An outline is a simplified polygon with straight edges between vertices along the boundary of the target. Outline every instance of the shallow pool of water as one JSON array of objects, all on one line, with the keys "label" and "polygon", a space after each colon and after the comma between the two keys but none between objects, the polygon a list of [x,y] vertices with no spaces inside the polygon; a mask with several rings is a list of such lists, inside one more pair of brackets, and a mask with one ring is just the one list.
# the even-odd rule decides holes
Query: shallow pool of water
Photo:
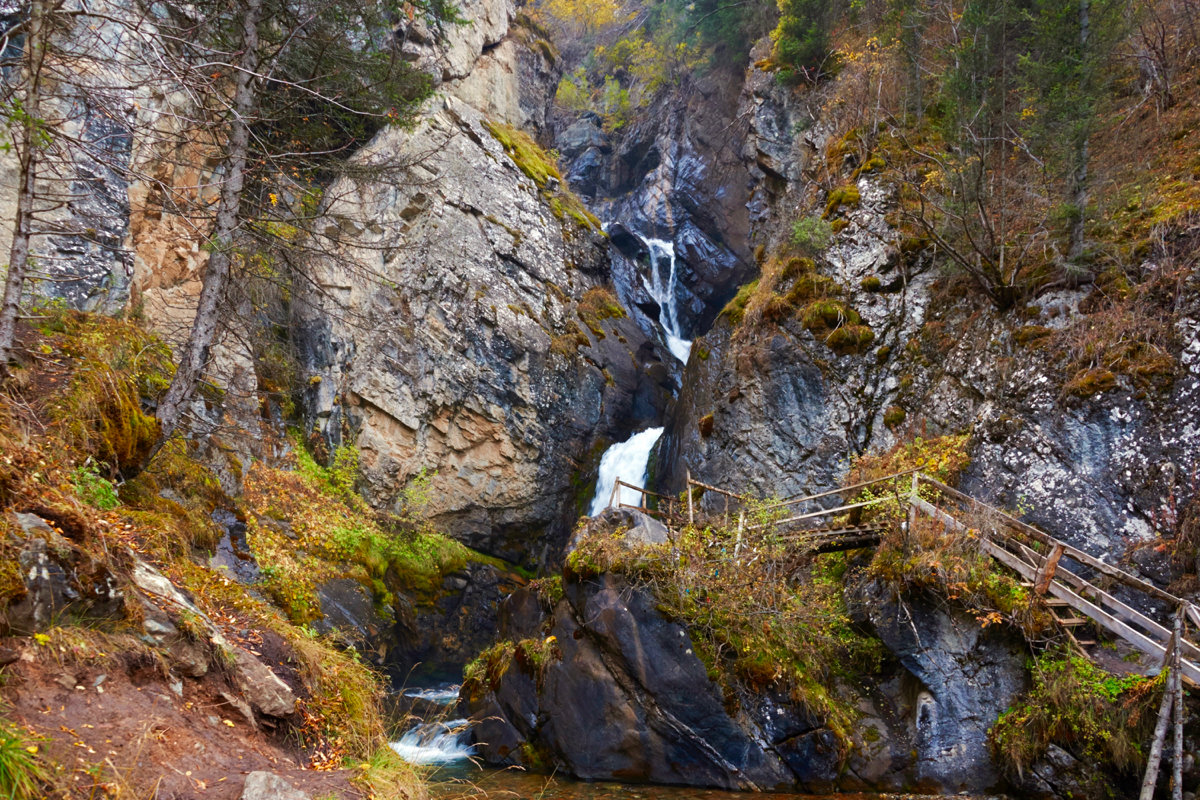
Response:
[{"label": "shallow pool of water", "polygon": [[473,760],[465,720],[449,719],[458,686],[441,685],[435,687],[405,690],[402,697],[428,713],[408,717],[410,724],[405,734],[391,745],[406,760],[429,767],[431,800],[796,800],[819,797],[823,800],[906,800],[923,796],[902,794],[884,795],[845,794],[815,796],[783,793],[744,793],[689,787],[578,781],[563,776],[536,774],[517,768],[504,769],[485,767]]},{"label": "shallow pool of water", "polygon": [[[703,788],[576,781],[562,777],[533,774],[516,769],[480,768],[467,761],[440,768],[432,774],[431,797],[435,800],[724,800],[801,800],[818,796],[778,793],[730,792]],[[839,794],[819,796],[822,800],[895,800],[922,797],[918,795],[884,795]]]}]

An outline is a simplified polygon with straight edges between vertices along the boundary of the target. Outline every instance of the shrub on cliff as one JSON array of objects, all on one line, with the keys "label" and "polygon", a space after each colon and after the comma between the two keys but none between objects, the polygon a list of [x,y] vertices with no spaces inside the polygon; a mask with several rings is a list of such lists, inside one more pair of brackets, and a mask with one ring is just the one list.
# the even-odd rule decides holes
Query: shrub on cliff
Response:
[{"label": "shrub on cliff", "polygon": [[[1086,658],[1067,650],[1047,650],[1029,663],[1034,686],[1022,701],[1003,714],[990,731],[990,744],[998,760],[1014,774],[1022,773],[1043,757],[1052,743],[1061,746],[1093,767],[1097,766],[1127,774],[1139,774],[1146,760],[1141,743],[1149,740],[1166,680],[1166,669],[1157,678],[1138,675],[1117,676],[1107,672]],[[1104,789],[1107,779],[1101,769],[1092,772],[1097,789]]]}]

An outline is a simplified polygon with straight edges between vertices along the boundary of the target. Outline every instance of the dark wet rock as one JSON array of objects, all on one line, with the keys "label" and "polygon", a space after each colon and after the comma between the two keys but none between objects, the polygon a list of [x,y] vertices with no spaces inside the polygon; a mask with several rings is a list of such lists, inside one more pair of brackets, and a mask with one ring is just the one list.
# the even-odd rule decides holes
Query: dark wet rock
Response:
[{"label": "dark wet rock", "polygon": [[218,509],[212,513],[212,519],[224,529],[225,533],[219,541],[214,554],[208,563],[211,568],[224,572],[231,578],[243,584],[253,584],[260,580],[261,574],[253,554],[250,549],[246,539],[246,525],[233,512],[223,509]]},{"label": "dark wet rock", "polygon": [[1024,662],[1028,649],[1023,640],[998,626],[984,627],[971,615],[938,607],[936,603],[910,597],[899,600],[888,587],[870,583],[862,589],[861,603],[877,636],[921,685],[915,704],[915,751],[917,779],[950,792],[994,788],[1001,778],[987,748],[988,731],[1015,698],[1029,687]]},{"label": "dark wet rock", "polygon": [[337,633],[344,646],[353,647],[363,653],[376,655],[375,661],[379,662],[386,656],[387,638],[392,622],[380,614],[370,593],[359,581],[348,578],[335,578],[318,585],[316,591],[322,615],[313,623],[318,632],[325,634]]},{"label": "dark wet rock", "polygon": [[[594,115],[560,119],[555,143],[562,155],[566,173],[573,186],[592,201],[600,216],[610,223],[610,233],[673,241],[678,258],[680,320],[685,337],[706,329],[737,286],[753,272],[747,208],[753,178],[740,154],[747,128],[738,112],[738,98],[743,74],[739,64],[728,69],[713,69],[702,77],[688,77],[676,92],[664,93],[628,127],[605,136]],[[657,336],[657,306],[641,283],[650,266],[644,248],[623,246],[615,240],[613,275],[619,295],[648,335]]]},{"label": "dark wet rock", "polygon": [[[729,693],[713,682],[694,652],[687,630],[660,615],[653,598],[618,576],[608,575],[586,580],[567,576],[564,598],[551,610],[532,592],[523,589],[505,601],[500,620],[501,637],[514,641],[529,639],[553,643],[553,657],[541,671],[522,660],[518,653],[495,683],[486,687],[465,685],[460,709],[479,722],[473,733],[482,757],[490,762],[559,770],[585,779],[660,782],[738,789],[790,789],[813,791],[898,788],[911,781],[913,770],[904,728],[912,717],[902,711],[903,702],[864,700],[865,719],[879,726],[844,767],[835,734],[785,695],[737,693],[732,707]],[[899,680],[884,685],[898,691]]]},{"label": "dark wet rock", "polygon": [[[372,644],[377,648],[384,642],[387,647],[384,663],[397,682],[406,683],[416,678],[436,678],[457,682],[461,677],[461,666],[494,641],[497,629],[497,617],[502,599],[517,588],[519,578],[490,564],[473,563],[446,578],[453,584],[430,603],[415,604],[405,597],[397,596],[394,626],[387,636],[373,640]],[[463,588],[451,588],[461,581]]]},{"label": "dark wet rock", "polygon": [[808,792],[891,791],[918,784],[932,791],[986,791],[1002,784],[986,748],[986,730],[1026,687],[1025,653],[1007,634],[981,629],[975,619],[919,597],[901,606],[874,585],[850,599],[892,653],[880,675],[857,675],[855,685],[837,689],[856,702],[860,716],[850,752],[826,724],[782,692],[723,688],[710,679],[685,627],[662,616],[652,595],[612,573],[587,580],[568,571],[564,579],[564,596],[552,609],[531,590],[518,591],[505,602],[500,617],[501,638],[513,642],[532,640],[537,647],[551,646],[549,661],[539,666],[529,662],[518,644],[506,668],[489,683],[464,685],[459,708],[479,723],[474,733],[480,755],[489,762],[560,771],[586,779],[673,783],[731,789],[788,790]]}]

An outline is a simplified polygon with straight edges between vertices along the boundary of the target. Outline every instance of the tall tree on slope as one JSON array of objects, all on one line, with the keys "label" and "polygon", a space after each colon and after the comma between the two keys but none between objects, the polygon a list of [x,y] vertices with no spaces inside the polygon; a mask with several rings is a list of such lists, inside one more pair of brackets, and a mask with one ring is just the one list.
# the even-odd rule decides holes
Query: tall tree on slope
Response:
[{"label": "tall tree on slope", "polygon": [[219,173],[220,191],[213,219],[202,289],[190,332],[179,354],[177,372],[156,411],[161,436],[146,461],[176,432],[208,363],[223,322],[236,263],[244,257],[246,240],[270,230],[281,191],[295,189],[302,174],[328,178],[345,156],[366,143],[381,126],[409,122],[430,91],[430,80],[399,57],[400,32],[423,21],[439,31],[442,24],[460,22],[453,6],[442,0],[424,0],[393,5],[386,0],[234,0],[228,5],[216,0],[220,8],[203,10],[201,24],[181,15],[176,34],[182,68],[201,82],[218,82],[205,96],[218,99],[215,117],[228,134]]}]

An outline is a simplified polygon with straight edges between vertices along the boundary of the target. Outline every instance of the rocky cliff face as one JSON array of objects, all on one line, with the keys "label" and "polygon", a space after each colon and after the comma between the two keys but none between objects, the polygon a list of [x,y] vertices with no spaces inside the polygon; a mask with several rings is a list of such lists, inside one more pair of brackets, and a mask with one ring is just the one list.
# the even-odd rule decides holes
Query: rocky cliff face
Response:
[{"label": "rocky cliff face", "polygon": [[613,242],[613,278],[622,299],[648,334],[658,335],[659,304],[647,290],[645,279],[651,264],[646,238],[672,242],[679,270],[676,294],[684,339],[708,328],[719,309],[753,270],[748,203],[753,182],[740,153],[747,127],[737,114],[737,97],[743,74],[737,69],[715,68],[703,76],[684,77],[679,85],[662,95],[626,129],[607,132],[595,114],[555,119],[555,144],[567,166],[566,177],[606,222]]},{"label": "rocky cliff face", "polygon": [[[1171,317],[1164,358],[1117,369],[1097,392],[1068,385],[1082,374],[1066,351],[1079,346],[1082,328],[1154,324],[1123,310],[1085,319],[1109,298],[1101,288],[1058,289],[1031,300],[1024,311],[1000,313],[904,242],[892,225],[898,204],[895,188],[854,161],[825,165],[834,131],[822,118],[840,94],[837,82],[801,103],[759,72],[750,70],[740,110],[751,122],[744,154],[756,179],[752,202],[756,235],[770,250],[783,246],[796,218],[821,216],[831,195],[813,181],[819,165],[859,190],[853,204],[834,208],[838,229],[816,255],[818,279],[873,331],[869,346],[841,354],[826,344],[827,332],[806,330],[801,307],[785,316],[753,308],[745,321],[723,315],[696,345],[664,437],[658,473],[666,490],[679,491],[687,468],[702,481],[784,496],[836,485],[856,454],[886,449],[903,436],[972,431],[971,462],[963,488],[982,499],[1019,509],[1026,518],[1070,542],[1113,559],[1123,558],[1130,543],[1150,543],[1159,532],[1172,536],[1197,488],[1197,406],[1196,280],[1180,245],[1195,234],[1179,229],[1134,270],[1150,284],[1175,271],[1161,314]],[[1150,578],[1168,582],[1173,574],[1144,551],[1134,555]],[[779,281],[760,296],[785,295],[791,284]]]},{"label": "rocky cliff face", "polygon": [[331,187],[326,212],[331,239],[351,243],[341,258],[317,263],[322,296],[312,299],[301,325],[310,380],[309,408],[329,437],[356,443],[372,500],[383,508],[400,502],[400,491],[423,470],[433,475],[427,510],[441,526],[473,546],[510,559],[537,561],[556,551],[585,500],[598,447],[661,414],[664,378],[658,352],[605,291],[608,262],[605,239],[587,220],[553,209],[544,186],[522,173],[479,111],[454,98],[444,98],[414,132],[383,133],[364,160],[378,154],[410,160],[404,179],[394,182],[342,182]]}]

